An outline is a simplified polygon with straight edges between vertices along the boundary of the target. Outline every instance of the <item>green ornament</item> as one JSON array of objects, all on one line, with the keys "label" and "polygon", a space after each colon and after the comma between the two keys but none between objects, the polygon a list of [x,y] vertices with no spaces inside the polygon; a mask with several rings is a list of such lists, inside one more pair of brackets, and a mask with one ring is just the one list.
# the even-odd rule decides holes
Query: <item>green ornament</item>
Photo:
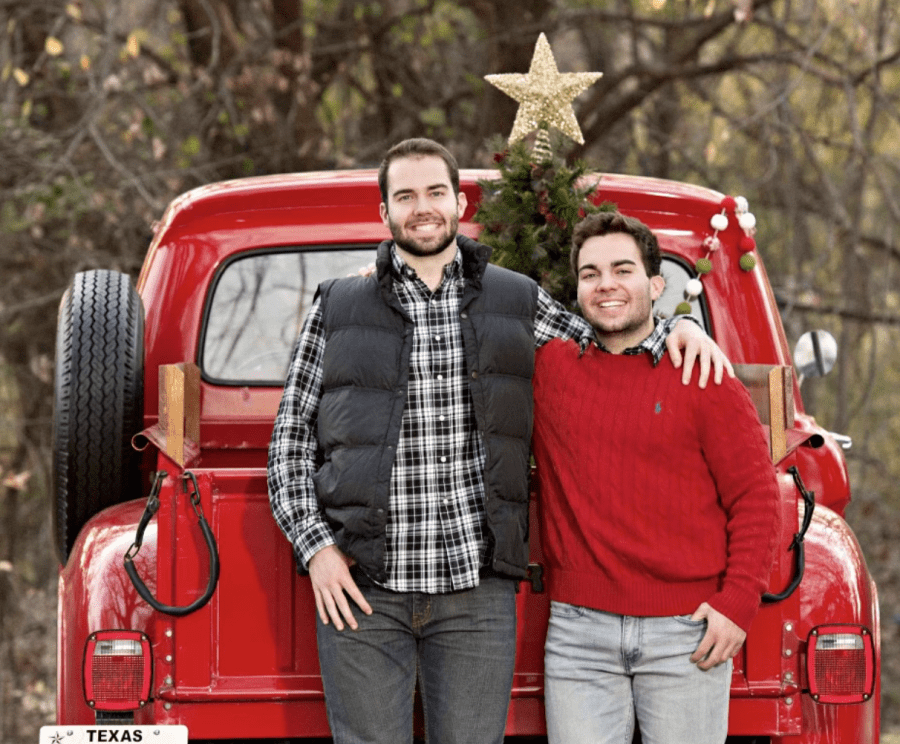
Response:
[{"label": "green ornament", "polygon": [[712,263],[710,259],[705,257],[697,260],[695,266],[697,272],[702,275],[711,272],[712,268]]},{"label": "green ornament", "polygon": [[690,302],[685,301],[678,304],[675,309],[675,314],[678,315],[686,314],[690,314],[692,309]]},{"label": "green ornament", "polygon": [[743,254],[740,258],[739,263],[741,269],[748,272],[754,269],[756,265],[756,258],[752,253],[748,252]]}]

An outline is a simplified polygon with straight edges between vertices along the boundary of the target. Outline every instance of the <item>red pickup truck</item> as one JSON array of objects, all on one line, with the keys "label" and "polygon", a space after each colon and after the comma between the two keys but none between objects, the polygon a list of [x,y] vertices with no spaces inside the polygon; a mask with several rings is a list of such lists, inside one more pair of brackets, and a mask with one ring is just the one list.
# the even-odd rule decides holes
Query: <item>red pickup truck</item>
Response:
[{"label": "red pickup truck", "polygon": [[[266,482],[267,449],[294,341],[319,281],[355,272],[372,261],[377,243],[388,236],[378,214],[379,192],[373,170],[257,177],[205,186],[176,198],[159,222],[136,287],[118,271],[94,270],[76,275],[61,304],[57,348],[55,416],[55,540],[59,558],[58,725],[104,729],[119,742],[138,726],[153,726],[161,742],[170,725],[186,725],[191,741],[287,740],[329,737],[315,646],[314,605],[308,578],[298,575],[290,547],[271,517]],[[857,541],[842,515],[851,497],[841,438],[824,431],[804,411],[798,379],[765,269],[740,220],[741,202],[705,188],[654,179],[603,175],[597,196],[654,228],[664,253],[665,293],[656,306],[665,315],[690,310],[735,364],[753,394],[769,436],[781,490],[781,531],[766,598],[735,663],[731,688],[729,742],[815,743],[878,742],[880,645],[877,594]],[[507,735],[534,739],[544,735],[542,654],[549,604],[541,582],[541,549],[532,528],[532,579],[518,591],[518,652]],[[462,186],[473,206],[479,201],[479,180],[493,176],[490,171],[463,171]],[[831,349],[813,334],[808,374],[823,370]],[[459,229],[474,238],[479,232],[470,208]]]}]

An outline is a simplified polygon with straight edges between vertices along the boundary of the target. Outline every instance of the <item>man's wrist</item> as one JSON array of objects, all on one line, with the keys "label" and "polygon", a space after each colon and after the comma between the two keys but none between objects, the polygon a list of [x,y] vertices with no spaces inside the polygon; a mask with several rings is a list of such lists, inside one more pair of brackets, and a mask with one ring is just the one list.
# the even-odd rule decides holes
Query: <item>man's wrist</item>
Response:
[{"label": "man's wrist", "polygon": [[690,321],[696,324],[702,328],[702,325],[699,319],[689,314],[679,314],[662,320],[663,324],[664,324],[667,335],[676,327],[679,321],[684,320]]},{"label": "man's wrist", "polygon": [[315,534],[311,534],[309,529],[304,536],[294,548],[303,569],[309,571],[309,561],[318,553],[329,546],[336,545],[336,541],[334,537],[325,525],[321,525],[320,529],[314,529]]}]

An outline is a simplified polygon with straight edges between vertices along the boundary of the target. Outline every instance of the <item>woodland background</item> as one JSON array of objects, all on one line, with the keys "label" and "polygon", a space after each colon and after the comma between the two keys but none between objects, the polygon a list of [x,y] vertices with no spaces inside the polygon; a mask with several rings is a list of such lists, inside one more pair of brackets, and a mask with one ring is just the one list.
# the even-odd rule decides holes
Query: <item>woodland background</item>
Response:
[{"label": "woodland background", "polygon": [[900,476],[900,333],[900,9],[895,0],[398,0],[347,2],[343,0],[0,0],[0,742],[37,741],[37,728],[54,719],[56,562],[50,535],[49,474],[54,338],[58,301],[75,271],[96,267],[137,273],[155,221],[172,197],[197,185],[244,175],[376,165],[387,147],[406,136],[429,135],[449,145],[464,166],[492,167],[490,138],[510,132],[517,104],[483,81],[484,74],[527,71],[538,33],[546,32],[561,71],[602,71],[604,76],[575,102],[586,144],[573,152],[595,169],[679,179],[746,196],[758,220],[757,244],[768,268],[792,344],[805,329],[825,328],[839,341],[839,363],[829,378],[804,382],[805,405],[827,429],[853,436],[850,462],[855,498],[848,514],[879,586],[883,613],[883,730],[900,732],[900,500],[896,485]]}]

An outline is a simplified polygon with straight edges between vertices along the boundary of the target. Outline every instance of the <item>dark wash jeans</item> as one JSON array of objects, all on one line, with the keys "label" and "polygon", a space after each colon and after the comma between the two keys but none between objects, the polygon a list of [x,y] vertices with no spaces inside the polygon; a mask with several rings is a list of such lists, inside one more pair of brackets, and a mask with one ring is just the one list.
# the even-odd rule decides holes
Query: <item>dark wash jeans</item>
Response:
[{"label": "dark wash jeans", "polygon": [[330,726],[336,744],[402,744],[413,740],[414,687],[418,673],[428,744],[502,744],[513,679],[516,639],[515,581],[498,576],[483,576],[475,589],[443,594],[397,593],[375,586],[356,570],[353,575],[374,612],[368,617],[351,602],[360,629],[338,631],[317,621],[318,650]]}]

